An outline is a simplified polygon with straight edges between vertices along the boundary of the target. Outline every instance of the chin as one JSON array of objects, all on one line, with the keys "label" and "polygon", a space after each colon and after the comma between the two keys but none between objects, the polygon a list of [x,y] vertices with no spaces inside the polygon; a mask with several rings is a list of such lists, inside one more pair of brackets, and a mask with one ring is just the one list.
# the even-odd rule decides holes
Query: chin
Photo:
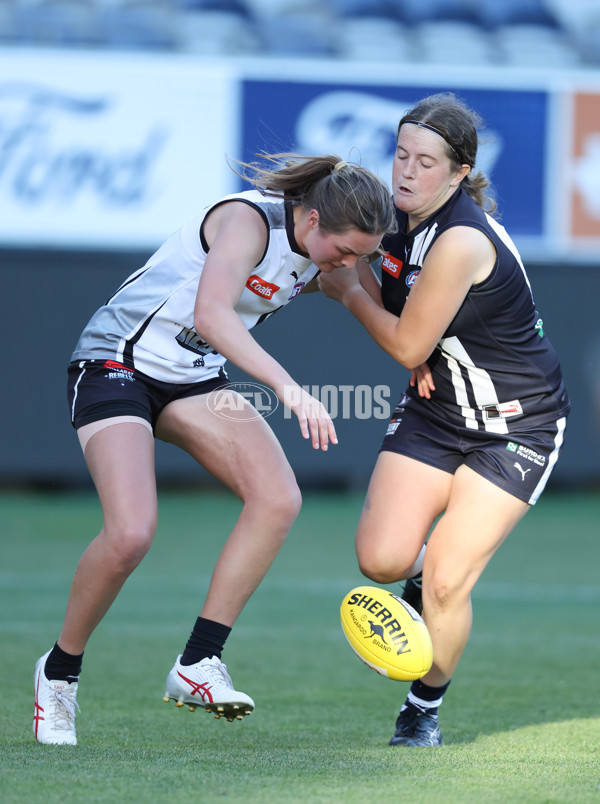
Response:
[{"label": "chin", "polygon": [[408,212],[414,205],[414,196],[409,196],[403,195],[399,197],[397,196],[394,197],[394,203],[397,208],[403,211]]}]

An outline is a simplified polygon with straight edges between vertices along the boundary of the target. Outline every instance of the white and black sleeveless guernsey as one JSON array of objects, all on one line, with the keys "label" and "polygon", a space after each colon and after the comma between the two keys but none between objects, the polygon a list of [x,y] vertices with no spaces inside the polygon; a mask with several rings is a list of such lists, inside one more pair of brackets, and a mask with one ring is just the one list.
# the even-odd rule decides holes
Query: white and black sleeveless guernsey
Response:
[{"label": "white and black sleeveless guernsey", "polygon": [[415,388],[406,389],[415,407],[425,416],[456,427],[499,434],[525,432],[549,425],[569,412],[569,402],[557,356],[544,331],[542,320],[536,310],[529,282],[518,251],[503,227],[480,208],[461,187],[447,203],[410,232],[406,234],[407,214],[397,209],[399,232],[382,241],[387,254],[382,261],[382,299],[386,309],[399,316],[431,246],[444,231],[455,226],[468,226],[481,230],[495,246],[497,257],[493,270],[487,279],[471,288],[451,324],[427,361],[432,373],[436,390],[430,400],[422,399]]},{"label": "white and black sleeveless guernsey", "polygon": [[248,280],[235,309],[248,330],[286,305],[319,272],[315,264],[300,254],[294,236],[292,204],[276,197],[266,197],[256,190],[226,196],[189,221],[163,244],[141,269],[129,276],[109,300],[93,316],[83,332],[71,357],[71,361],[111,359],[160,381],[175,383],[191,383],[222,376],[225,358],[199,337],[194,328],[194,308],[198,285],[208,250],[202,229],[204,218],[215,207],[227,201],[238,200],[257,208],[264,220],[269,234],[265,253]]}]

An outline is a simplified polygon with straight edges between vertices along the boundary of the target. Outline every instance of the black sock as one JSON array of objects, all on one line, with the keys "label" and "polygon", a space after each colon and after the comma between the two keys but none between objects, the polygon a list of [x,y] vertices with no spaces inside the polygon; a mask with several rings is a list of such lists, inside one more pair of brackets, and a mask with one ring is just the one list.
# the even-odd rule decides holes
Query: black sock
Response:
[{"label": "black sock", "polygon": [[445,684],[439,687],[433,687],[425,684],[419,679],[413,681],[404,706],[412,706],[429,714],[436,714],[438,708],[442,702],[442,698],[450,683],[450,680]]},{"label": "black sock", "polygon": [[231,628],[220,623],[200,617],[198,617],[194,627],[181,658],[180,663],[185,666],[193,665],[205,658],[215,656],[220,659],[225,642],[231,631]]},{"label": "black sock", "polygon": [[46,661],[44,672],[47,680],[64,680],[70,683],[78,680],[82,667],[83,653],[76,655],[69,654],[63,651],[56,642]]},{"label": "black sock", "polygon": [[413,583],[420,589],[422,588],[422,572],[419,572],[418,574],[407,580],[409,580]]}]

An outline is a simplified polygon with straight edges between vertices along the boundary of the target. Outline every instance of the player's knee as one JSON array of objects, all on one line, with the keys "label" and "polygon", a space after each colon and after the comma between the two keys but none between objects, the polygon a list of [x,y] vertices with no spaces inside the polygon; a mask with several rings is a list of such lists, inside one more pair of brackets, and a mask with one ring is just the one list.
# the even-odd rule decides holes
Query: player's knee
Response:
[{"label": "player's knee", "polygon": [[295,480],[286,483],[280,488],[270,497],[269,510],[273,519],[280,523],[282,529],[287,532],[291,527],[295,521],[300,511],[302,503],[302,498],[300,490]]},{"label": "player's knee", "polygon": [[471,585],[468,584],[462,574],[458,575],[451,573],[441,571],[433,572],[433,573],[423,581],[423,597],[426,598],[430,606],[436,611],[446,611],[468,600],[471,592]]},{"label": "player's knee", "polygon": [[294,477],[285,478],[274,478],[272,483],[267,488],[263,487],[251,491],[244,497],[244,505],[269,525],[269,531],[281,533],[283,539],[295,521],[300,511],[302,503],[301,493]]},{"label": "player's knee", "polygon": [[373,551],[362,550],[357,552],[359,568],[363,575],[376,583],[385,584],[396,582],[402,578],[402,568],[395,563],[391,562],[389,556]]},{"label": "player's knee", "polygon": [[365,565],[359,561],[359,567],[363,575],[374,582],[381,584],[387,584],[395,582],[399,579],[397,575],[389,571],[389,568],[385,567],[377,567],[371,564]]},{"label": "player's knee", "polygon": [[113,565],[118,572],[127,574],[135,569],[146,555],[152,544],[155,532],[155,524],[149,523],[134,523],[122,526],[116,531],[107,535],[107,541],[111,554],[111,560]]},{"label": "player's knee", "polygon": [[390,584],[400,581],[404,577],[401,570],[397,570],[388,565],[382,564],[366,563],[359,561],[359,567],[363,575],[373,581],[379,584]]},{"label": "player's knee", "polygon": [[450,589],[446,584],[440,583],[435,584],[431,582],[427,584],[423,583],[423,588],[422,593],[424,602],[429,610],[440,612],[447,611],[452,597]]},{"label": "player's knee", "polygon": [[366,536],[361,537],[359,532],[356,544],[356,552],[360,571],[369,579],[381,584],[394,583],[409,576],[407,574],[416,559],[411,555],[392,555],[384,544],[379,544]]}]

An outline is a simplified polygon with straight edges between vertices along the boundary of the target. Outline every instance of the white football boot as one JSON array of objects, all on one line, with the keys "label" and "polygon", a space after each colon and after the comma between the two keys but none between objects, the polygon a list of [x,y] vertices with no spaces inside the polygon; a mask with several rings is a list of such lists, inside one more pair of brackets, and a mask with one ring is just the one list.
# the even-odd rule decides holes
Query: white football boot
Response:
[{"label": "white football boot", "polygon": [[230,722],[235,719],[242,720],[243,716],[250,714],[254,708],[254,701],[245,693],[235,690],[226,667],[216,656],[204,659],[193,665],[183,667],[180,663],[181,656],[178,657],[175,664],[167,677],[165,694],[163,700],[168,703],[172,698],[178,708],[187,704],[190,711],[194,711],[198,706],[214,714],[216,718],[225,717]]},{"label": "white football boot", "polygon": [[33,723],[33,732],[38,741],[45,744],[64,745],[76,745],[75,718],[76,714],[75,709],[80,710],[76,700],[76,695],[78,686],[77,682],[71,682],[60,680],[48,680],[45,675],[44,669],[50,650],[36,662],[34,674],[35,705]]}]

